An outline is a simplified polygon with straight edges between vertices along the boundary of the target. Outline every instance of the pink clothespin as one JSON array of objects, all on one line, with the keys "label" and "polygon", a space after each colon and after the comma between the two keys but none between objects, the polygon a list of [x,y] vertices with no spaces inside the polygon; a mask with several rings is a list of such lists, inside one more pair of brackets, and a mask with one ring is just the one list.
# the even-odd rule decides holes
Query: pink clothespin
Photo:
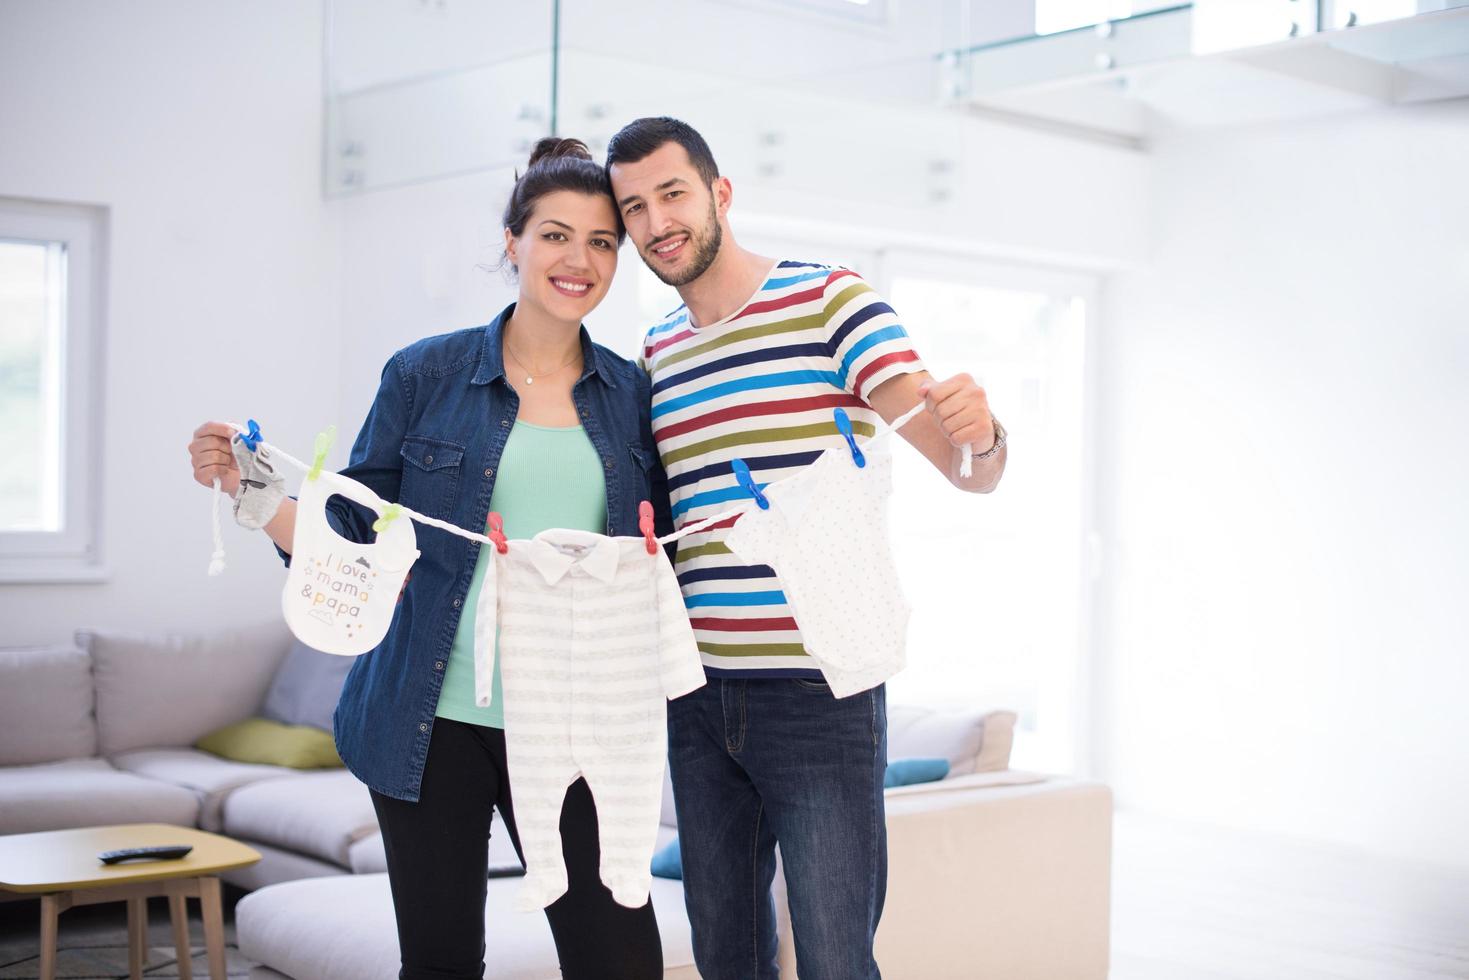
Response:
[{"label": "pink clothespin", "polygon": [[490,512],[487,521],[487,533],[494,543],[498,552],[502,554],[508,553],[508,546],[503,527],[503,520],[500,514],[496,512]]},{"label": "pink clothespin", "polygon": [[657,553],[657,543],[654,536],[654,512],[651,503],[647,500],[639,502],[639,527],[644,536],[648,554],[653,555]]}]

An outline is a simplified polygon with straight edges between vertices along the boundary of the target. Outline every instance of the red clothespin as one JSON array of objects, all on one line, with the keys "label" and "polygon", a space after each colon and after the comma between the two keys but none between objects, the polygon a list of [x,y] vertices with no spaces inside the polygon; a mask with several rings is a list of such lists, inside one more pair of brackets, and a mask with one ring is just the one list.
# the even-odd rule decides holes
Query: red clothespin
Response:
[{"label": "red clothespin", "polygon": [[654,512],[650,501],[640,501],[639,506],[639,527],[644,536],[648,554],[653,555],[657,553],[657,543],[654,536]]},{"label": "red clothespin", "polygon": [[487,533],[494,543],[498,552],[502,554],[508,553],[508,546],[503,527],[503,520],[500,514],[496,512],[490,512],[487,521]]}]

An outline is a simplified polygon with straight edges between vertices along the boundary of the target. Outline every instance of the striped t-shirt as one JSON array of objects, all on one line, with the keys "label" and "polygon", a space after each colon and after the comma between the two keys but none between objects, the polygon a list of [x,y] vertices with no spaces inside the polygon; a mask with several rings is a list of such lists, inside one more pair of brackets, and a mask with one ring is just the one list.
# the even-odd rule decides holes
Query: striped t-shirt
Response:
[{"label": "striped t-shirt", "polygon": [[[647,333],[639,360],[652,379],[652,427],[668,478],[675,528],[718,513],[749,497],[732,474],[731,459],[744,459],[760,487],[796,472],[830,447],[845,445],[834,421],[834,408],[845,408],[859,437],[870,437],[882,420],[866,401],[872,391],[891,377],[924,369],[895,313],[856,272],[826,265],[783,260],[772,269],[757,292],[738,310],[718,323],[695,327],[685,306],[673,311]],[[704,665],[711,676],[821,676],[816,664],[805,652],[797,624],[771,567],[743,565],[722,542],[729,521],[680,539],[674,565]]]}]

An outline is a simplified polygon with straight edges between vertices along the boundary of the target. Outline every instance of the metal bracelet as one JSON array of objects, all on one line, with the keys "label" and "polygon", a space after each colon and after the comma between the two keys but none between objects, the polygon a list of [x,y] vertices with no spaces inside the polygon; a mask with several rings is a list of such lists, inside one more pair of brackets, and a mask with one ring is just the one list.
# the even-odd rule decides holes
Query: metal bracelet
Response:
[{"label": "metal bracelet", "polygon": [[1007,439],[1007,432],[997,419],[992,416],[991,419],[995,437],[994,445],[982,453],[976,453],[972,454],[972,460],[982,460],[992,457],[1005,446]]}]

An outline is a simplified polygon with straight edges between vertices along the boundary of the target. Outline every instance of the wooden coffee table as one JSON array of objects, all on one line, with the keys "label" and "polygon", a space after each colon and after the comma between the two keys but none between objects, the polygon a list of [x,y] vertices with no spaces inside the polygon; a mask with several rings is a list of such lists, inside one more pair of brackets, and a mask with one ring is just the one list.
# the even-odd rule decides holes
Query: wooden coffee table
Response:
[{"label": "wooden coffee table", "polygon": [[[259,862],[261,854],[237,841],[195,829],[161,824],[133,824],[0,836],[0,890],[41,897],[40,950],[40,980],[55,980],[59,914],[70,908],[113,901],[127,901],[130,977],[141,979],[147,948],[146,898],[157,896],[168,897],[181,980],[192,980],[186,898],[199,898],[211,980],[226,980],[223,921],[219,873]],[[191,845],[194,849],[183,859],[103,865],[96,855],[104,851],[165,844]]]}]

